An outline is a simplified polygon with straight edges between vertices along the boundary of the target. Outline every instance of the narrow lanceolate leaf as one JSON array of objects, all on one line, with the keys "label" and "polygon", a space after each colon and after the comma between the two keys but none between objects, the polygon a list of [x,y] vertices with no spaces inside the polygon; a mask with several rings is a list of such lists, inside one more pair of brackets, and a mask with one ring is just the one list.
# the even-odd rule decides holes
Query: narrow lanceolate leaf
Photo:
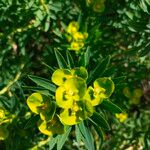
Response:
[{"label": "narrow lanceolate leaf", "polygon": [[45,88],[41,87],[29,86],[22,86],[23,90],[31,90],[36,91],[41,90],[45,90]]},{"label": "narrow lanceolate leaf", "polygon": [[50,25],[50,18],[49,14],[46,18],[44,29],[44,30],[46,33],[49,29]]},{"label": "narrow lanceolate leaf", "polygon": [[45,89],[46,88],[40,87],[27,86],[23,86],[21,87],[25,90],[31,91],[30,90],[35,92],[40,93],[47,96],[53,96],[53,92],[50,91]]},{"label": "narrow lanceolate leaf", "polygon": [[110,56],[107,56],[106,58],[102,60],[103,61],[99,63],[96,67],[91,73],[88,79],[87,83],[89,84],[97,78],[102,76],[108,66],[110,62]]},{"label": "narrow lanceolate leaf", "polygon": [[146,132],[144,136],[144,139],[145,149],[148,149],[146,150],[150,149],[150,127]]},{"label": "narrow lanceolate leaf", "polygon": [[51,137],[49,143],[49,149],[47,150],[52,150],[57,142],[58,138],[58,136],[54,137]]},{"label": "narrow lanceolate leaf", "polygon": [[57,61],[57,62],[59,66],[59,68],[60,68],[64,69],[62,68],[68,68],[67,64],[64,58],[59,51],[55,49],[56,50],[54,50]]},{"label": "narrow lanceolate leaf", "polygon": [[48,80],[37,76],[29,75],[28,77],[39,86],[40,86],[44,88],[53,92],[55,92],[56,88],[57,87],[49,82],[51,81]]},{"label": "narrow lanceolate leaf", "polygon": [[79,145],[80,146],[81,139],[83,138],[78,126],[79,125],[75,125],[75,133],[77,142]]},{"label": "narrow lanceolate leaf", "polygon": [[88,66],[90,59],[90,47],[87,47],[87,49],[84,55],[85,59],[85,67]]},{"label": "narrow lanceolate leaf", "polygon": [[50,66],[49,65],[42,61],[42,64],[47,67],[50,71],[51,73],[55,71],[55,69],[54,69]]},{"label": "narrow lanceolate leaf", "polygon": [[109,124],[107,122],[99,113],[95,112],[94,112],[92,116],[91,116],[89,120],[93,122],[94,123],[96,123],[94,124],[105,129],[108,130],[110,129]]},{"label": "narrow lanceolate leaf", "polygon": [[66,51],[67,61],[70,69],[75,67],[73,59],[69,51],[68,50]]},{"label": "narrow lanceolate leaf", "polygon": [[122,112],[121,108],[116,105],[115,104],[108,100],[103,100],[103,101],[100,106],[103,106],[101,107],[113,113],[121,113]]},{"label": "narrow lanceolate leaf", "polygon": [[57,148],[57,150],[61,150],[67,139],[71,130],[71,127],[68,127],[67,131],[63,134],[62,135],[58,135]]},{"label": "narrow lanceolate leaf", "polygon": [[89,150],[95,150],[94,144],[94,140],[92,135],[88,128],[85,126],[83,122],[79,124],[78,127],[80,132],[82,136],[81,137],[82,141],[85,143],[85,147]]},{"label": "narrow lanceolate leaf", "polygon": [[85,67],[88,66],[90,58],[90,47],[88,47],[86,51],[82,56],[82,57],[80,61],[80,65]]},{"label": "narrow lanceolate leaf", "polygon": [[140,50],[138,54],[141,58],[142,57],[148,54],[149,52],[150,54],[150,43],[148,43],[144,48],[143,50],[142,48],[141,52]]}]

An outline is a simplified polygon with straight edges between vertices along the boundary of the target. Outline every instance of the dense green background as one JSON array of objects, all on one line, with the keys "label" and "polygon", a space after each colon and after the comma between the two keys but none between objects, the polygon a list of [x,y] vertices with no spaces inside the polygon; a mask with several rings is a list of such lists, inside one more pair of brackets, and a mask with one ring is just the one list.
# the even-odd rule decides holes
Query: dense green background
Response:
[{"label": "dense green background", "polygon": [[[9,137],[4,141],[0,141],[0,149],[14,150],[29,149],[36,145],[39,149],[50,149],[51,140],[48,139],[43,146],[41,142],[48,137],[39,132],[36,125],[37,119],[34,115],[29,113],[30,111],[26,104],[26,98],[38,87],[29,79],[27,75],[36,75],[50,80],[52,72],[58,67],[55,51],[57,49],[66,60],[66,54],[68,43],[65,37],[65,27],[72,21],[78,21],[82,30],[86,30],[89,35],[85,45],[80,54],[76,54],[74,51],[70,51],[76,66],[85,66],[90,74],[94,73],[96,77],[100,76],[112,77],[116,85],[115,93],[112,96],[111,100],[123,109],[128,114],[128,118],[124,123],[120,123],[113,115],[100,106],[100,111],[108,122],[111,128],[109,131],[104,131],[105,134],[104,139],[96,133],[90,125],[86,128],[92,133],[94,138],[93,143],[87,143],[97,148],[115,150],[121,149],[122,150],[131,146],[136,150],[141,146],[144,149],[150,149],[150,124],[149,117],[150,113],[149,109],[150,103],[150,52],[150,0],[106,0],[105,5],[105,10],[101,13],[93,11],[92,7],[88,7],[85,0],[1,0],[0,3],[0,88],[0,105],[9,111],[16,118],[8,125]],[[128,98],[125,97],[122,91],[127,85],[132,90],[138,88],[142,89],[143,93],[139,104],[135,105],[131,104]],[[85,141],[79,144],[74,131],[74,126],[63,149],[88,149]],[[108,56],[111,58],[109,63]],[[95,71],[96,66],[97,70]]]}]

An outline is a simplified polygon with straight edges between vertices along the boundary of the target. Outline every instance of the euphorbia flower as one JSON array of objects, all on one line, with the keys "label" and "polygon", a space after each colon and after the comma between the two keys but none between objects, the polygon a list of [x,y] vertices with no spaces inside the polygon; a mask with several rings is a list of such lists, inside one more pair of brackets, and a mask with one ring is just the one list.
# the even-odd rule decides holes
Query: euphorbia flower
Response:
[{"label": "euphorbia flower", "polygon": [[63,85],[66,80],[73,77],[80,77],[86,80],[88,76],[88,74],[87,70],[83,67],[78,67],[70,70],[68,69],[58,69],[52,74],[52,78],[51,78],[53,83],[54,83],[59,86]]},{"label": "euphorbia flower", "polygon": [[40,115],[41,119],[47,121],[51,120],[51,118],[52,118],[54,114],[56,109],[56,105],[55,102],[51,101],[48,97],[43,95],[39,93],[33,93],[32,95],[28,97],[27,102],[28,105],[32,112],[33,112]]},{"label": "euphorbia flower", "polygon": [[81,78],[86,80],[88,78],[88,74],[87,70],[83,67],[79,67],[72,69],[71,72],[72,75],[77,77],[81,77]]},{"label": "euphorbia flower", "polygon": [[67,28],[67,33],[69,34],[66,34],[66,37],[69,43],[70,42],[71,44],[69,48],[68,46],[68,50],[72,50],[79,51],[83,46],[84,48],[85,40],[87,39],[88,35],[88,33],[86,32],[83,33],[78,31],[79,30],[79,26],[78,22],[73,21],[73,22],[70,23]]},{"label": "euphorbia flower", "polygon": [[128,117],[129,116],[125,113],[119,113],[121,114],[116,114],[116,118],[118,118],[121,123],[125,122],[125,121]]},{"label": "euphorbia flower", "polygon": [[79,29],[79,25],[78,22],[73,21],[71,22],[70,22],[67,28],[67,32],[72,35],[72,34],[76,33]]},{"label": "euphorbia flower", "polygon": [[71,45],[69,49],[69,50],[73,50],[78,51],[84,46],[84,42],[80,42],[75,41],[71,42]]},{"label": "euphorbia flower", "polygon": [[74,41],[79,42],[84,42],[82,41],[86,40],[87,36],[88,38],[88,33],[87,32],[81,33],[82,32],[77,32],[73,34],[73,37]]},{"label": "euphorbia flower", "polygon": [[39,120],[38,125],[39,130],[44,134],[51,136],[55,134],[63,134],[64,132],[64,127],[62,123],[60,121],[57,115],[55,115],[52,120],[48,122],[41,120]]},{"label": "euphorbia flower", "polygon": [[73,39],[76,41],[80,42],[84,41],[84,38],[85,40],[84,34],[81,33],[81,32],[77,32],[73,34]]},{"label": "euphorbia flower", "polygon": [[27,100],[27,104],[31,111],[37,114],[41,113],[40,112],[40,111],[39,107],[42,106],[43,100],[44,102],[42,95],[39,93],[33,93],[33,94],[29,96]]},{"label": "euphorbia flower", "polygon": [[72,77],[71,72],[70,70],[66,69],[58,69],[53,73],[52,78],[52,82],[59,86],[61,86],[63,83],[64,85],[64,83],[68,78]]},{"label": "euphorbia flower", "polygon": [[77,77],[73,77],[68,79],[67,79],[62,86],[58,87],[56,91],[56,102],[59,107],[64,108],[72,108],[74,100],[75,101],[80,101],[84,95],[86,91],[86,85],[85,80],[81,79],[83,78]]},{"label": "euphorbia flower", "polygon": [[60,114],[60,119],[63,124],[68,125],[74,125],[86,119],[91,116],[92,116],[93,112],[93,107],[90,101],[86,100],[83,100],[75,102],[74,103],[73,105],[72,108],[66,109],[62,109],[61,113]]},{"label": "euphorbia flower", "polygon": [[93,84],[94,88],[90,86],[87,91],[85,95],[85,99],[91,100],[92,105],[95,106],[100,104],[103,100],[104,99],[109,98],[113,92],[114,90],[114,84],[112,80],[108,78],[104,77],[106,78],[99,78],[93,82],[95,83]]}]

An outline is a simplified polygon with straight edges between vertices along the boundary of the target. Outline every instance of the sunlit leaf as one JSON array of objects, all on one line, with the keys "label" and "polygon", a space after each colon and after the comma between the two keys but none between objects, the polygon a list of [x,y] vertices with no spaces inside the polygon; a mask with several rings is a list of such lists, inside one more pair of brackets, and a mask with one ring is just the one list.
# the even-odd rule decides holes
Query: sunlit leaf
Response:
[{"label": "sunlit leaf", "polygon": [[89,77],[87,83],[88,81],[88,85],[89,84],[94,80],[99,77],[101,77],[107,68],[110,62],[110,56],[108,56],[99,63],[98,64],[95,68],[91,73]]},{"label": "sunlit leaf", "polygon": [[44,88],[53,92],[55,92],[56,88],[55,85],[51,84],[49,80],[36,76],[30,75],[28,77],[34,82],[38,85]]},{"label": "sunlit leaf", "polygon": [[116,105],[110,101],[108,100],[103,100],[103,101],[100,106],[105,109],[113,113],[121,113],[122,112],[121,108],[120,108]]},{"label": "sunlit leaf", "polygon": [[57,62],[59,66],[59,68],[68,68],[68,66],[64,58],[59,51],[55,49],[56,50],[54,50],[57,61]]},{"label": "sunlit leaf", "polygon": [[61,150],[67,139],[71,130],[71,127],[68,127],[67,131],[62,135],[60,136],[59,134],[58,139],[57,146],[57,150]]}]

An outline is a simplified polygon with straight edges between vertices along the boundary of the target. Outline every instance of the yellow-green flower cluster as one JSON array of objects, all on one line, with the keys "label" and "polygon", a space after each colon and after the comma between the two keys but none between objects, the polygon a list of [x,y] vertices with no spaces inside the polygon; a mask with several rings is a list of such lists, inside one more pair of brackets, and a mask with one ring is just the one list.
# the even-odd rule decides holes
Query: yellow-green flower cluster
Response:
[{"label": "yellow-green flower cluster", "polygon": [[114,85],[113,81],[109,78],[99,78],[94,81],[93,86],[87,87],[86,81],[88,77],[88,73],[86,69],[83,67],[76,67],[78,68],[70,69],[57,69],[52,75],[52,82],[56,84],[58,86],[55,93],[55,101],[53,101],[47,97],[44,96],[39,93],[34,93],[27,99],[27,103],[29,107],[32,111],[33,112],[40,115],[39,128],[40,131],[45,134],[50,135],[56,134],[60,134],[64,132],[64,126],[67,125],[73,125],[77,124],[86,119],[92,116],[94,111],[94,106],[98,105],[105,99],[110,97],[114,90]]},{"label": "yellow-green flower cluster", "polygon": [[67,36],[68,42],[69,42],[71,43],[69,49],[69,50],[73,50],[77,51],[81,49],[83,47],[84,47],[85,42],[86,38],[87,40],[88,34],[87,32],[81,33],[83,32],[79,32],[79,26],[78,22],[72,21],[74,22],[71,22],[68,26],[66,32],[67,30]]},{"label": "yellow-green flower cluster", "polygon": [[130,87],[125,87],[123,90],[123,94],[129,99],[129,103],[132,104],[136,105],[140,103],[141,97],[143,94],[142,90],[138,88],[133,90],[132,92],[129,88]]},{"label": "yellow-green flower cluster", "polygon": [[7,127],[11,122],[12,121],[12,117],[6,109],[2,107],[0,107],[0,140],[4,140],[8,137],[9,133]]},{"label": "yellow-green flower cluster", "polygon": [[54,72],[52,76],[52,82],[53,82],[58,86],[59,86],[56,91],[55,96],[56,100],[56,104],[61,108],[59,117],[60,117],[61,122],[65,125],[72,125],[76,124],[89,117],[93,114],[93,108],[91,102],[84,97],[86,92],[87,86],[86,87],[87,72],[85,68],[81,67],[80,68],[76,68],[71,70],[65,69],[59,69]]},{"label": "yellow-green flower cluster", "polygon": [[58,117],[55,113],[56,109],[56,104],[48,97],[39,93],[34,93],[28,97],[27,102],[28,105],[32,112],[34,112],[36,114],[40,115],[40,120],[38,122],[38,127],[39,129],[42,133],[50,136],[54,134],[60,134],[64,133],[64,127],[61,122],[60,122]]},{"label": "yellow-green flower cluster", "polygon": [[92,116],[94,108],[93,106],[99,105],[103,100],[109,97],[110,97],[114,90],[114,85],[113,81],[109,78],[99,78],[94,81],[93,86],[87,87],[86,82],[88,75],[87,70],[83,67],[79,67],[81,68],[70,69],[72,70],[66,69],[59,69],[54,72],[52,76],[52,82],[59,86],[56,91],[55,97],[56,99],[56,103],[61,109],[60,114],[59,116],[62,123],[68,125],[73,125],[78,123]]},{"label": "yellow-green flower cluster", "polygon": [[119,121],[122,123],[125,122],[128,117],[129,116],[125,113],[119,113],[121,114],[116,114],[116,118],[120,120]]}]

